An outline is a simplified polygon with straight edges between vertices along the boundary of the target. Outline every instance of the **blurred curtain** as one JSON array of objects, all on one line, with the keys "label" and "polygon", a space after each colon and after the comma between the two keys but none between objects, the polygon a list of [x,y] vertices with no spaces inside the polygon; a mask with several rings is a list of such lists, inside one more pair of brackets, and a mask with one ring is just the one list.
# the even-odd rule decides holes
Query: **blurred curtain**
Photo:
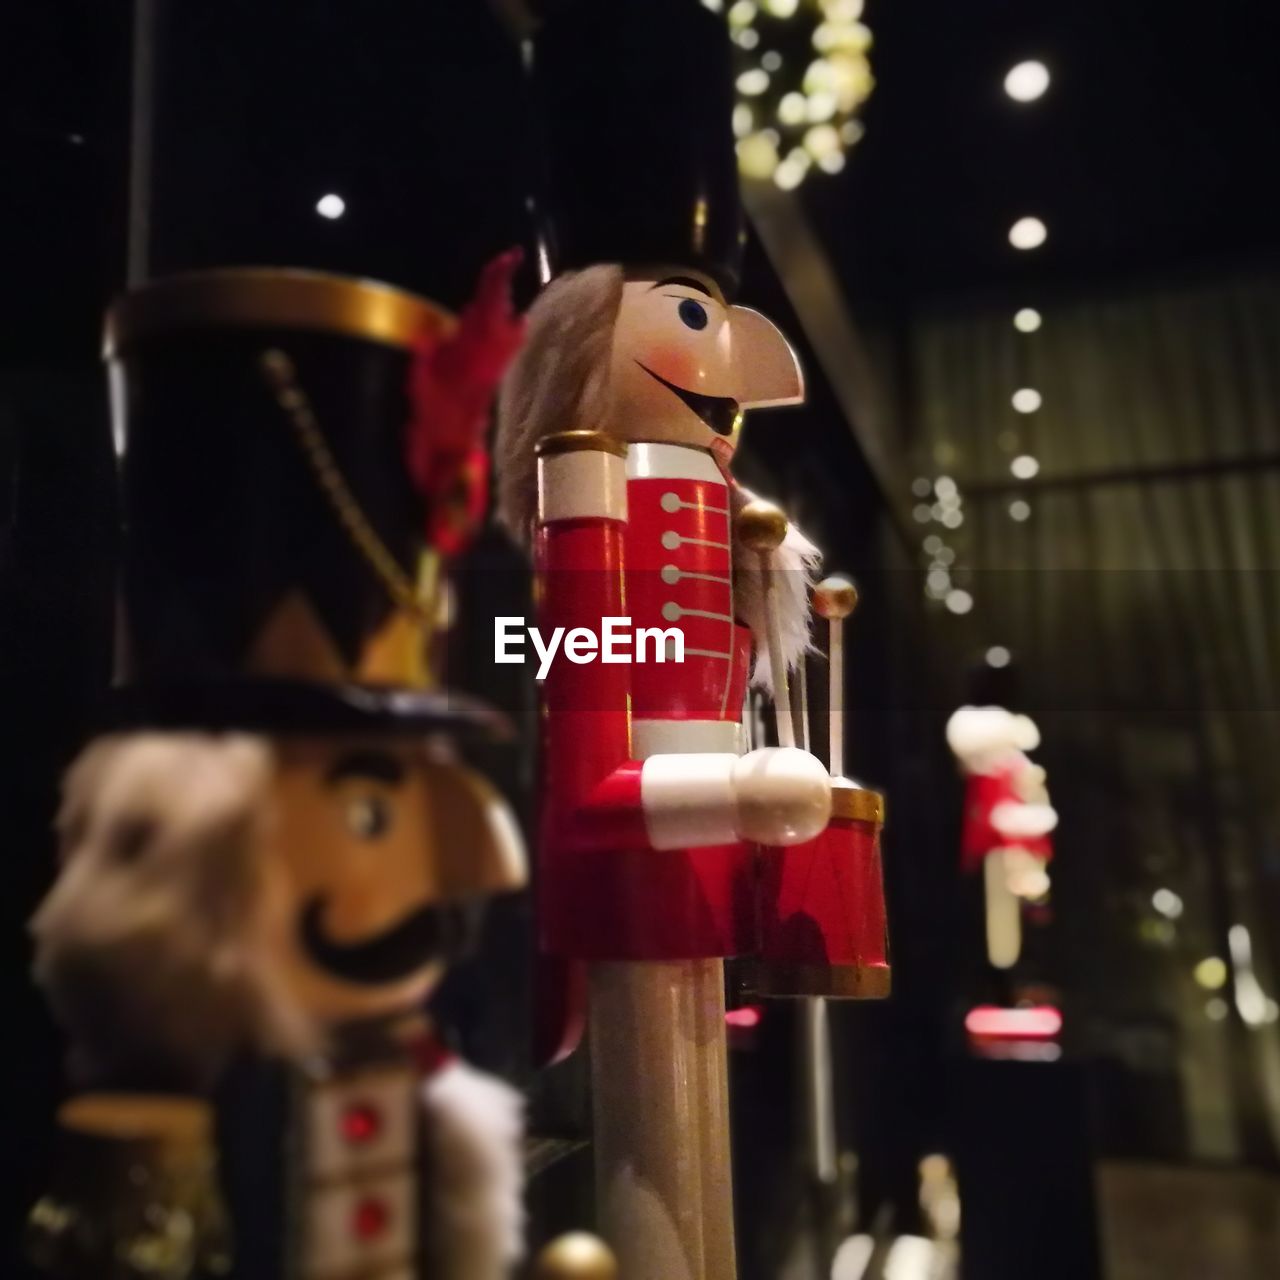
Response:
[{"label": "blurred curtain", "polygon": [[[1276,1164],[1280,1132],[1280,690],[1280,273],[1134,289],[1122,295],[1042,302],[1025,296],[920,317],[912,328],[910,450],[919,477],[950,476],[959,485],[961,524],[944,525],[930,495],[917,510],[922,538],[940,538],[922,557],[973,597],[969,612],[954,613],[936,576],[930,613],[948,651],[1005,644],[1022,660],[1025,701],[1041,725],[1051,790],[1060,813],[1051,962],[1088,1049],[1104,1062],[1106,1143],[1115,1152]],[[1013,311],[1031,303],[1044,319],[1031,334],[1014,329]],[[1041,393],[1038,411],[1017,413],[1011,396],[1022,387]]]}]

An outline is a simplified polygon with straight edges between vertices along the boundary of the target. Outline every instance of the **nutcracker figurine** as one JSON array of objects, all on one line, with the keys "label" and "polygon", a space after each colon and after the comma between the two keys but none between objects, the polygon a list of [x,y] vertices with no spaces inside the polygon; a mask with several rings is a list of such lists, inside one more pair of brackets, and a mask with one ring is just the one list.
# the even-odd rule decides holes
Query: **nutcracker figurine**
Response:
[{"label": "nutcracker figurine", "polygon": [[[542,627],[601,632],[607,618],[630,620],[634,661],[554,662],[545,678],[539,904],[541,944],[554,960],[587,966],[598,1201],[604,1232],[629,1280],[717,1280],[735,1275],[724,1028],[724,958],[756,947],[755,846],[802,843],[824,830],[832,807],[829,775],[814,756],[791,745],[742,754],[741,715],[754,646],[757,680],[768,680],[765,595],[778,597],[774,664],[793,664],[808,642],[808,575],[814,548],[784,523],[763,575],[756,545],[762,515],[728,473],[742,409],[799,402],[804,390],[796,358],[768,320],[729,301],[737,283],[741,222],[731,130],[732,84],[724,20],[687,0],[628,0],[569,6],[549,21],[534,43],[534,66],[547,132],[551,227],[561,273],[530,309],[528,341],[503,387],[496,449],[500,514],[517,538],[534,549]],[[574,1043],[572,1023],[557,1026],[561,1052]],[[645,658],[640,649],[644,632],[662,634]]]},{"label": "nutcracker figurine", "polygon": [[947,739],[966,779],[961,841],[961,868],[965,875],[983,871],[988,961],[997,969],[1010,969],[1017,961],[1022,945],[1022,902],[1043,900],[1050,887],[1046,867],[1052,855],[1050,836],[1058,817],[1049,802],[1043,767],[1033,764],[1025,753],[1038,747],[1041,738],[1034,721],[998,705],[962,706],[951,715],[946,728]]},{"label": "nutcracker figurine", "polygon": [[448,962],[466,948],[485,897],[521,887],[525,864],[515,825],[502,799],[459,755],[467,740],[502,733],[497,713],[440,686],[429,640],[440,619],[441,560],[464,543],[482,507],[486,406],[522,331],[506,299],[512,256],[493,264],[460,322],[422,299],[370,281],[285,269],[229,269],[161,280],[127,295],[109,313],[107,341],[123,464],[125,680],[112,699],[110,731],[90,745],[65,779],[62,873],[34,920],[38,977],[72,1039],[78,1094],[60,1115],[66,1162],[33,1216],[33,1254],[53,1275],[401,1280],[417,1276],[499,1280],[520,1252],[520,1106],[515,1091],[454,1058],[422,1009]]}]

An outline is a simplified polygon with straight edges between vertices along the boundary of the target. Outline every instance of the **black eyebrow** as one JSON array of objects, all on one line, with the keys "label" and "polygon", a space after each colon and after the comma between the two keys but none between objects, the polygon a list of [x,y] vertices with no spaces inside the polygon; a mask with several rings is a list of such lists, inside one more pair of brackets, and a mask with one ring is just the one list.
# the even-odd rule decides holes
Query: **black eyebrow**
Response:
[{"label": "black eyebrow", "polygon": [[326,773],[326,784],[332,786],[352,777],[371,778],[391,786],[397,786],[403,782],[405,774],[404,765],[392,755],[382,752],[367,750],[347,752],[334,762]]},{"label": "black eyebrow", "polygon": [[682,276],[673,276],[662,279],[651,286],[651,290],[665,286],[678,285],[694,289],[709,297],[713,296],[710,290],[705,284],[694,278]]}]

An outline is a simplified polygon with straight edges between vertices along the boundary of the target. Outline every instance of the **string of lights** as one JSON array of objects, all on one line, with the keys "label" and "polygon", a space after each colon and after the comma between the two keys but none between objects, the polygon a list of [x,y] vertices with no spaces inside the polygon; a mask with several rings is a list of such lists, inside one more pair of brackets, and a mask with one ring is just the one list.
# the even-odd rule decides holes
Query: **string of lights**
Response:
[{"label": "string of lights", "polygon": [[741,172],[745,178],[773,182],[784,191],[797,188],[812,171],[835,174],[844,169],[847,151],[863,137],[863,127],[856,115],[875,87],[870,61],[872,33],[862,20],[865,0],[733,0],[702,0],[709,9],[726,12],[735,54],[737,100],[733,120]]},{"label": "string of lights", "polygon": [[[1027,348],[1020,343],[1016,360],[1021,384],[1011,394],[1010,403],[1020,425],[1001,432],[996,444],[1012,456],[1008,468],[1016,481],[1030,481],[1038,475],[1041,463],[1029,448],[1028,438],[1034,417],[1044,405],[1041,391],[1025,382]],[[973,594],[955,583],[957,553],[942,534],[930,533],[922,540],[921,549],[927,564],[924,589],[926,599],[943,604],[952,614],[965,615],[974,608]],[[922,475],[913,480],[914,518],[921,524],[939,523],[946,532],[958,530],[964,523],[963,502],[957,482],[949,475],[940,475],[934,479]],[[1049,90],[1051,75],[1044,62],[1029,60],[1018,63],[1007,72],[1003,86],[1007,97],[1020,106],[1036,102]],[[1010,246],[1020,252],[1031,252],[1048,242],[1048,225],[1039,217],[1027,214],[1016,219],[1007,232]],[[1037,333],[1043,325],[1042,313],[1032,306],[1023,306],[1014,313],[1011,323],[1024,338]],[[1021,494],[1008,501],[1008,517],[1017,524],[1025,523],[1032,514],[1031,503]],[[990,665],[999,667],[1009,662],[1008,651],[997,645],[986,654]]]}]

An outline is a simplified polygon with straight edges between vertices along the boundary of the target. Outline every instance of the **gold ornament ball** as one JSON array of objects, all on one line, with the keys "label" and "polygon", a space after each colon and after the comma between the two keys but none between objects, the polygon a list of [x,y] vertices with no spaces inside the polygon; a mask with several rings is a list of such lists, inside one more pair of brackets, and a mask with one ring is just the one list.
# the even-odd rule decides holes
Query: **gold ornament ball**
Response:
[{"label": "gold ornament ball", "polygon": [[837,576],[832,576],[822,580],[813,590],[813,605],[816,612],[821,616],[828,619],[843,619],[853,612],[858,602],[858,594],[855,586],[849,579]]},{"label": "gold ornament ball", "polygon": [[785,539],[787,528],[786,516],[779,508],[770,503],[760,500],[753,500],[743,507],[736,519],[735,531],[740,542],[751,551],[766,552],[776,549]]},{"label": "gold ornament ball", "polygon": [[618,1269],[616,1259],[607,1245],[597,1237],[585,1232],[573,1232],[561,1236],[547,1244],[535,1259],[531,1280],[618,1280]]}]

